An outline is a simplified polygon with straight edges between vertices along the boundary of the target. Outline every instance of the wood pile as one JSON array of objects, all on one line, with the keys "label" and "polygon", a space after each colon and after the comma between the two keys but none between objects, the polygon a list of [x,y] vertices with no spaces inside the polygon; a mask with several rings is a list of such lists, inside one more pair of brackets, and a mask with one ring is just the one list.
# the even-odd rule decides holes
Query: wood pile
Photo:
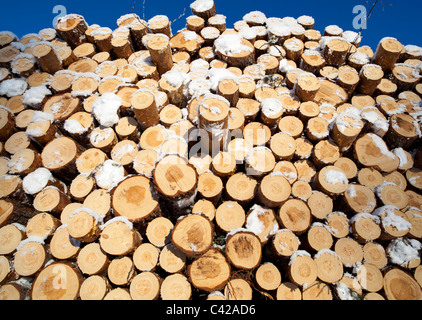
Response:
[{"label": "wood pile", "polygon": [[0,32],[0,299],[108,299],[239,299],[313,300],[318,299],[421,299],[422,175],[421,127],[422,113],[422,49],[391,38],[382,39],[376,51],[362,45],[358,34],[330,25],[322,32],[314,29],[314,18],[268,18],[258,10],[247,14],[230,29],[226,27],[226,16],[217,13],[213,0],[198,0],[191,4],[192,15],[186,18],[186,28],[174,34],[167,16],[156,16],[145,22],[133,13],[118,18],[116,29],[87,24],[83,16],[73,14],[60,18],[55,28],[18,38],[11,32]]}]

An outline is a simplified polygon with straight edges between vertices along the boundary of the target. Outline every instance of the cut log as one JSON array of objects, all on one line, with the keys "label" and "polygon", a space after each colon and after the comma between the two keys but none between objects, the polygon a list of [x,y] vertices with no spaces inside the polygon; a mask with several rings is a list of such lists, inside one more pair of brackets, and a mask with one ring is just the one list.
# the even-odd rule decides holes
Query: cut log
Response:
[{"label": "cut log", "polygon": [[419,123],[415,122],[414,118],[409,115],[405,114],[394,114],[389,118],[390,125],[390,129],[387,134],[386,140],[390,148],[402,147],[404,149],[408,149],[418,138],[418,132],[420,132],[420,128]]},{"label": "cut log", "polygon": [[405,272],[397,268],[395,268],[386,272],[384,276],[383,285],[384,291],[388,300],[420,300],[422,296],[422,291],[416,280]]},{"label": "cut log", "polygon": [[190,300],[192,294],[192,290],[191,285],[187,278],[183,274],[178,273],[167,276],[164,280],[161,285],[160,291],[160,295],[162,300],[186,300],[184,301]]},{"label": "cut log", "polygon": [[124,286],[128,285],[136,274],[135,269],[133,262],[131,258],[126,256],[127,257],[122,257],[116,258],[112,260],[108,267],[107,274],[109,281],[115,285],[120,286]]},{"label": "cut log", "polygon": [[328,216],[327,215],[331,213],[334,207],[332,198],[326,194],[322,192],[317,191],[313,191],[311,196],[308,198],[307,203],[311,212],[312,216],[313,216],[318,219],[324,219]]},{"label": "cut log", "polygon": [[60,137],[62,138],[57,138],[52,141],[45,146],[41,155],[43,166],[48,169],[59,177],[66,181],[73,179],[77,174],[76,164],[76,160],[84,150],[81,146],[71,139],[66,137]]},{"label": "cut log", "polygon": [[319,281],[314,281],[314,282],[310,284],[303,290],[302,295],[302,299],[305,300],[312,300],[310,301],[319,300],[333,300],[333,295],[330,288],[326,283]]},{"label": "cut log", "polygon": [[133,252],[142,243],[142,238],[139,232],[133,229],[131,222],[127,223],[122,219],[116,218],[111,220],[107,224],[103,225],[101,234],[99,239],[99,243],[103,251],[108,254],[115,256],[124,256],[129,254]]},{"label": "cut log", "polygon": [[375,193],[381,204],[385,205],[383,206],[389,205],[393,206],[399,209],[404,209],[408,204],[408,199],[406,195],[402,189],[396,185],[390,182],[384,182],[375,189]]},{"label": "cut log", "polygon": [[345,267],[351,267],[358,264],[362,262],[364,255],[363,249],[361,245],[356,241],[350,238],[341,238],[336,241],[334,249],[336,254],[340,257],[341,261]]},{"label": "cut log", "polygon": [[156,247],[161,248],[168,244],[171,240],[171,231],[174,227],[174,224],[168,218],[162,217],[158,217],[153,220],[149,222],[146,231],[146,235],[150,243]]},{"label": "cut log", "polygon": [[104,300],[132,300],[128,289],[124,289],[120,287],[114,289],[110,289],[110,290],[103,299]]},{"label": "cut log", "polygon": [[98,243],[92,243],[87,245],[80,251],[78,255],[77,262],[79,268],[84,274],[92,276],[93,275],[104,275],[109,265],[110,261],[108,257],[102,250]]},{"label": "cut log", "polygon": [[333,166],[327,166],[319,171],[314,182],[316,188],[321,191],[328,195],[337,196],[344,193],[347,189],[349,185],[348,179],[344,173],[340,168]]},{"label": "cut log", "polygon": [[184,253],[178,249],[171,243],[170,243],[161,250],[159,258],[159,264],[161,268],[165,271],[169,273],[177,273],[182,272],[185,267],[186,263],[186,257]]},{"label": "cut log", "polygon": [[143,90],[142,89],[132,94],[131,102],[132,108],[138,121],[140,125],[142,130],[144,131],[148,128],[159,124],[159,116],[155,98],[153,93],[149,91]]},{"label": "cut log", "polygon": [[192,31],[183,31],[179,32],[170,39],[170,44],[173,50],[174,49],[184,51],[192,55],[196,54],[204,43],[205,41],[199,34],[195,33]]},{"label": "cut log", "polygon": [[80,288],[79,297],[80,295],[81,300],[103,300],[105,296],[107,296],[108,292],[111,290],[110,285],[107,278],[103,276],[94,275],[89,277],[84,280]]},{"label": "cut log", "polygon": [[177,155],[170,155],[165,157],[156,164],[156,167],[153,173],[154,185],[162,200],[164,200],[174,210],[173,214],[177,215],[179,211],[183,210],[193,205],[198,188],[198,175],[196,169],[185,159]]},{"label": "cut log", "polygon": [[265,145],[270,141],[271,137],[271,131],[269,127],[259,122],[249,122],[245,127],[243,131],[243,136],[245,140],[249,142],[254,146],[261,146]]},{"label": "cut log", "polygon": [[308,160],[299,160],[293,163],[297,173],[297,177],[296,175],[297,180],[303,180],[309,183],[313,180],[316,174],[316,169],[312,162]]},{"label": "cut log", "polygon": [[238,300],[243,301],[248,300],[252,300],[253,292],[251,285],[245,280],[241,278],[236,278],[238,279],[233,279],[228,282],[224,289],[224,296],[225,296],[227,300]]},{"label": "cut log", "polygon": [[258,184],[256,180],[250,177],[243,173],[237,173],[228,179],[226,186],[226,193],[229,199],[239,202],[242,205],[246,205],[254,198],[256,190]]},{"label": "cut log", "polygon": [[48,113],[53,113],[55,121],[63,121],[69,118],[73,114],[81,110],[81,102],[79,98],[73,98],[70,93],[64,93],[62,94],[58,94],[53,96],[47,100],[43,107],[43,112]]},{"label": "cut log", "polygon": [[52,44],[48,42],[41,42],[33,47],[32,52],[36,59],[42,70],[42,71],[46,72],[50,74],[54,74],[55,73],[63,68],[62,64],[62,60]]},{"label": "cut log", "polygon": [[291,231],[287,229],[282,229],[275,232],[275,234],[271,236],[266,248],[271,256],[273,256],[277,259],[281,259],[285,258],[290,257],[298,250],[300,243],[299,238]]},{"label": "cut log", "polygon": [[378,45],[376,52],[373,58],[373,63],[381,66],[384,72],[390,71],[399,58],[404,48],[402,44],[396,39],[387,37],[381,40]]},{"label": "cut log", "polygon": [[312,195],[313,191],[311,185],[307,182],[303,180],[299,180],[292,184],[292,196],[296,198],[298,198],[302,200],[308,200]]},{"label": "cut log", "polygon": [[274,264],[269,262],[261,265],[256,271],[255,276],[255,280],[259,288],[265,291],[271,291],[275,290],[280,287],[281,281],[281,274],[278,268]]},{"label": "cut log", "polygon": [[358,92],[365,95],[371,95],[374,93],[381,81],[384,76],[384,72],[380,66],[375,64],[367,64],[361,69],[360,74],[361,80],[359,85],[357,89]]},{"label": "cut log", "polygon": [[[255,206],[251,207],[247,214],[245,228],[255,233],[259,238],[262,244],[266,244],[271,233],[279,229],[279,226],[274,210],[262,207],[258,205],[253,205]],[[259,226],[257,229],[257,225]]]},{"label": "cut log", "polygon": [[249,270],[257,268],[261,261],[262,257],[262,246],[258,236],[251,232],[247,231],[241,231],[233,234],[229,234],[226,240],[226,244],[225,249],[226,256],[230,263],[236,268]]},{"label": "cut log", "polygon": [[345,174],[348,180],[349,179],[350,180],[356,178],[358,174],[358,169],[356,165],[353,161],[354,160],[344,157],[340,157],[334,164],[334,166],[336,166],[340,168]]},{"label": "cut log", "polygon": [[314,260],[317,266],[317,277],[326,283],[334,283],[339,281],[343,276],[344,271],[343,270],[343,265],[341,260],[339,256],[333,251],[325,249],[320,251],[314,256]]},{"label": "cut log", "polygon": [[380,269],[382,269],[387,265],[388,261],[387,255],[385,250],[383,246],[382,247],[379,243],[373,242],[368,242],[364,245],[363,250],[363,256],[365,260],[366,261],[376,266]]},{"label": "cut log", "polygon": [[295,90],[296,95],[301,99],[301,101],[305,102],[314,100],[320,88],[320,81],[313,74],[309,74],[305,73],[303,75],[299,75],[296,80],[295,85],[296,85]]},{"label": "cut log", "polygon": [[160,251],[159,249],[150,243],[143,243],[136,249],[133,255],[133,262],[136,269],[143,272],[155,270],[157,268]]},{"label": "cut log", "polygon": [[195,15],[192,15],[186,18],[186,23],[187,29],[198,33],[205,27],[205,21],[204,19],[200,17]]},{"label": "cut log", "polygon": [[211,166],[213,172],[218,176],[223,179],[227,178],[231,176],[235,173],[237,168],[236,165],[236,161],[235,156],[227,152],[219,152],[214,158],[212,161]]},{"label": "cut log", "polygon": [[377,217],[367,213],[361,213],[356,215],[350,220],[351,228],[351,232],[354,236],[357,241],[361,243],[365,243],[365,242],[377,240],[381,235],[381,229],[379,225],[379,220]]},{"label": "cut log", "polygon": [[72,15],[67,15],[63,17],[59,18],[58,23],[54,27],[58,35],[63,39],[73,48],[75,48],[86,41],[85,31],[89,28],[83,17],[79,15],[74,15],[70,14]]},{"label": "cut log", "polygon": [[383,287],[383,275],[379,269],[374,265],[368,263],[364,263],[358,267],[357,272],[357,279],[361,285],[364,290],[371,292],[376,292],[380,291]]},{"label": "cut log", "polygon": [[42,238],[50,240],[52,236],[60,225],[60,221],[52,215],[45,213],[39,213],[33,217],[29,220],[26,226],[26,233],[27,237],[33,236]]},{"label": "cut log", "polygon": [[302,234],[309,229],[311,222],[311,214],[310,210],[308,206],[304,201],[297,199],[289,199],[281,206],[278,214],[279,219],[283,227],[292,231],[298,235]]},{"label": "cut log", "polygon": [[309,253],[303,250],[297,250],[291,257],[288,266],[288,270],[287,274],[290,281],[299,286],[301,286],[305,284],[310,285],[317,279],[317,267],[316,262],[312,258]]},{"label": "cut log", "polygon": [[213,227],[209,220],[205,217],[200,215],[195,214],[193,215],[187,216],[179,220],[176,224],[172,232],[172,238],[171,236],[172,243],[188,257],[193,257],[198,256],[208,251],[212,245],[213,237]]},{"label": "cut log", "polygon": [[292,189],[290,183],[284,178],[282,173],[271,173],[263,178],[260,183],[257,192],[257,199],[260,203],[269,208],[274,208],[279,206],[283,204],[289,197],[291,193]]},{"label": "cut log", "polygon": [[391,172],[397,170],[399,165],[399,161],[398,157],[388,150],[388,148],[384,141],[379,137],[373,134],[368,133],[370,134],[366,134],[357,140],[354,146],[354,150],[357,160],[363,165],[367,167],[371,167],[384,172]]},{"label": "cut log", "polygon": [[217,228],[219,229],[215,231],[223,231],[221,232],[226,233],[231,230],[241,228],[244,224],[246,220],[246,215],[244,210],[238,202],[234,201],[224,201],[217,209],[215,215],[215,220]]},{"label": "cut log", "polygon": [[346,237],[349,233],[349,220],[346,215],[342,212],[332,212],[326,216],[325,221],[331,234],[336,238],[339,239]]},{"label": "cut log", "polygon": [[302,300],[302,293],[299,287],[296,285],[290,282],[283,282],[277,289],[276,295],[276,299],[279,300]]},{"label": "cut log", "polygon": [[239,84],[235,81],[232,79],[225,79],[221,81],[220,81],[218,85],[218,88],[217,93],[229,101],[231,107],[235,107],[237,104],[239,100]]},{"label": "cut log", "polygon": [[157,300],[159,296],[161,283],[162,281],[160,277],[154,273],[150,272],[142,272],[134,277],[131,282],[129,290],[132,300]]},{"label": "cut log", "polygon": [[313,162],[317,168],[321,168],[328,165],[332,165],[339,159],[340,155],[340,151],[338,146],[334,143],[328,140],[322,140],[316,144],[313,151],[312,158]]},{"label": "cut log", "polygon": [[[231,66],[237,67],[242,69],[251,64],[254,63],[254,55],[255,49],[253,45],[247,40],[243,38],[236,34],[224,34],[217,39],[214,43],[214,49],[216,53],[220,60],[227,62]],[[228,49],[227,43],[237,46],[239,49],[232,51],[229,47]]]},{"label": "cut log", "polygon": [[349,53],[351,44],[346,41],[347,40],[335,38],[334,39],[328,40],[325,45],[324,50],[324,56],[326,60],[328,65],[339,67],[343,65],[346,61],[347,56]]},{"label": "cut log", "polygon": [[70,236],[68,232],[67,227],[61,227],[56,230],[51,240],[49,249],[53,257],[60,260],[65,260],[72,261],[79,253],[81,249],[81,242],[74,239]]},{"label": "cut log", "polygon": [[54,215],[58,216],[62,211],[70,202],[70,198],[64,193],[55,187],[47,187],[42,191],[35,196],[33,204],[34,208],[40,212],[50,212]]},{"label": "cut log", "polygon": [[320,223],[313,223],[307,232],[305,237],[302,237],[303,241],[302,248],[305,248],[311,252],[318,252],[322,250],[329,250],[332,246],[334,241],[331,234],[326,226]]},{"label": "cut log", "polygon": [[157,67],[158,73],[161,75],[165,73],[170,70],[173,66],[172,54],[171,52],[170,41],[168,37],[164,35],[157,34],[157,35],[151,37],[148,41],[147,47],[150,53],[152,59]]},{"label": "cut log", "polygon": [[192,209],[192,213],[197,214],[201,214],[205,216],[211,221],[213,221],[215,217],[216,209],[213,203],[210,201],[203,199],[196,202]]},{"label": "cut log", "polygon": [[66,263],[53,263],[41,271],[36,277],[32,285],[30,296],[32,300],[74,300],[78,299],[80,287],[83,281],[83,277],[77,269],[71,265]]},{"label": "cut log", "polygon": [[0,251],[0,255],[8,255],[14,253],[22,240],[26,237],[25,233],[21,230],[15,225],[10,224],[8,225],[3,226],[5,227],[0,228],[0,240],[1,246]]},{"label": "cut log", "polygon": [[260,146],[252,149],[246,157],[245,162],[245,169],[247,174],[256,178],[260,178],[272,172],[275,166],[276,162],[274,155],[270,149],[262,146]]},{"label": "cut log", "polygon": [[365,212],[369,213],[373,212],[376,206],[376,200],[374,192],[369,188],[365,186],[357,184],[350,184],[347,190],[344,194],[345,203],[350,210],[355,213],[361,213]]},{"label": "cut log", "polygon": [[218,250],[220,249],[212,248],[192,263],[189,267],[188,272],[189,278],[193,286],[198,289],[210,292],[220,290],[222,290],[229,280],[230,276],[231,268],[224,255]]},{"label": "cut log", "polygon": [[409,184],[415,189],[417,190],[421,190],[422,188],[422,173],[421,169],[416,168],[412,168],[412,169],[406,171],[406,179]]},{"label": "cut log", "polygon": [[206,142],[203,148],[208,148],[212,150],[218,149],[227,143],[227,140],[229,132],[229,116],[230,102],[218,95],[209,95],[211,96],[206,96],[201,101],[198,107],[199,119],[199,128],[205,131],[208,135],[208,146]]},{"label": "cut log", "polygon": [[202,18],[206,21],[211,17],[216,15],[216,9],[214,1],[208,1],[204,3],[203,1],[194,1],[190,6],[191,9],[193,14]]},{"label": "cut log", "polygon": [[18,246],[13,262],[15,272],[20,276],[24,277],[33,276],[44,268],[45,264],[49,260],[49,255],[41,242],[32,241],[32,238],[28,238]]},{"label": "cut log", "polygon": [[335,83],[331,81],[327,80],[321,80],[320,89],[317,94],[314,100],[317,104],[321,105],[325,102],[333,106],[338,106],[344,103],[348,100],[348,96],[346,91],[342,87]]},{"label": "cut log", "polygon": [[112,205],[115,215],[128,218],[131,222],[138,223],[145,223],[151,220],[160,214],[160,208],[158,203],[154,198],[150,190],[150,182],[148,178],[140,176],[132,176],[118,184],[118,185],[112,193]]},{"label": "cut log", "polygon": [[321,53],[318,52],[313,50],[306,50],[302,53],[301,57],[300,68],[308,72],[310,72],[314,74],[318,74],[319,70],[323,68],[326,64],[326,61]]}]

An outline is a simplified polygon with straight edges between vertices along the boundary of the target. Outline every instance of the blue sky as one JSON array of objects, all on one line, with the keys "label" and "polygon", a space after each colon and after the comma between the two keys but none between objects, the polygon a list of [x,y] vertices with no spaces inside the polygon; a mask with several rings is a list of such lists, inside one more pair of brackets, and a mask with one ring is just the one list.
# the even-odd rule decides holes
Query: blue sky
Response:
[{"label": "blue sky", "polygon": [[[27,0],[11,1],[2,2],[2,19],[0,19],[0,30],[10,30],[20,37],[28,33],[38,32],[42,28],[52,27],[53,20],[60,12],[53,13],[53,8],[58,5],[65,6],[67,13],[77,13],[83,15],[89,24],[96,24],[112,28],[116,28],[116,20],[123,14],[130,13],[134,4],[135,0],[93,0],[89,1],[75,0],[32,1]],[[251,11],[258,10],[263,12],[269,17],[280,17],[291,16],[296,18],[302,15],[309,15],[314,17],[316,21],[315,29],[323,31],[327,25],[334,24],[338,25],[345,30],[353,30],[353,22],[357,15],[353,13],[353,8],[357,5],[365,5],[364,0],[348,0],[344,1],[324,0],[291,0],[287,1],[279,0],[215,0],[218,13],[226,15],[228,27],[232,27],[234,22],[242,19],[243,15]],[[422,1],[398,0],[382,0],[374,10],[368,24],[367,29],[363,31],[363,39],[362,44],[369,45],[375,49],[380,39],[387,36],[395,37],[405,45],[410,44],[422,46],[422,36],[421,17]],[[173,33],[185,26],[185,18],[191,14],[189,4],[194,0],[146,0],[146,7],[145,14],[146,20],[157,14],[165,14],[172,20],[176,19],[186,7],[186,15],[173,25]],[[142,18],[142,0],[137,0],[136,11]],[[371,5],[374,1],[366,0]]]}]

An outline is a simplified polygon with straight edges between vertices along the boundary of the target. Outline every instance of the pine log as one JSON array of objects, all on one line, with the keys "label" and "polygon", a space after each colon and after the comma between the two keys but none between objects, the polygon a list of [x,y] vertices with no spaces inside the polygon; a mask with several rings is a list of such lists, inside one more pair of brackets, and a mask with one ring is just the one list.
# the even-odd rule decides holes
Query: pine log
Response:
[{"label": "pine log", "polygon": [[186,255],[171,243],[170,243],[161,250],[159,258],[159,264],[161,268],[168,273],[175,274],[183,271],[186,265]]},{"label": "pine log", "polygon": [[162,217],[157,217],[148,223],[146,230],[146,235],[150,243],[157,247],[157,248],[161,248],[168,244],[170,241],[171,234],[171,230],[174,228],[174,224],[168,218]]},{"label": "pine log", "polygon": [[290,230],[299,235],[303,233],[309,229],[311,222],[311,214],[310,210],[308,206],[304,201],[297,199],[289,199],[281,206],[278,214],[281,225],[285,228]]},{"label": "pine log", "polygon": [[158,299],[160,292],[160,288],[162,280],[157,274],[150,272],[142,272],[134,277],[131,282],[129,290],[132,300],[154,300]]},{"label": "pine log", "polygon": [[198,175],[194,167],[185,159],[177,155],[170,155],[165,157],[156,164],[156,167],[153,173],[153,181],[157,191],[163,201],[165,201],[173,210],[172,214],[176,215],[180,212],[193,205],[198,189]]},{"label": "pine log", "polygon": [[65,263],[57,262],[50,265],[41,271],[36,277],[32,285],[30,296],[32,300],[76,300],[78,297],[81,284],[82,284],[83,278],[77,268],[72,265]]},{"label": "pine log", "polygon": [[183,275],[179,273],[175,273],[177,274],[168,275],[163,281],[161,285],[160,291],[160,295],[162,300],[190,300],[192,294],[192,290],[191,285],[187,278]]},{"label": "pine log", "polygon": [[212,245],[213,233],[213,229],[212,225],[208,219],[200,215],[195,214],[193,215],[187,216],[179,220],[176,224],[172,232],[172,243],[188,257],[193,257],[198,256],[208,251]]},{"label": "pine log", "polygon": [[102,276],[95,275],[87,278],[82,282],[80,289],[79,295],[82,300],[103,300],[107,295],[111,289],[111,287],[106,277]]},{"label": "pine log", "polygon": [[384,72],[390,71],[399,58],[402,51],[404,49],[402,44],[398,40],[394,38],[383,38],[379,43],[375,54],[373,58],[374,63],[381,66]]},{"label": "pine log", "polygon": [[57,229],[51,239],[49,248],[54,259],[73,261],[79,253],[81,249],[81,242],[74,239],[70,236],[68,231],[66,227],[61,227]]},{"label": "pine log", "polygon": [[100,245],[102,250],[106,253],[115,256],[124,256],[129,254],[133,252],[142,243],[142,238],[139,232],[133,229],[133,226],[117,219],[113,220],[112,218],[103,228],[99,240]]},{"label": "pine log", "polygon": [[226,240],[225,252],[228,260],[233,266],[237,268],[249,270],[257,268],[262,258],[262,250],[261,243],[259,239],[254,233],[246,231],[241,231],[233,234],[229,234]]},{"label": "pine log", "polygon": [[297,250],[291,257],[288,266],[288,272],[287,274],[290,281],[299,286],[306,284],[311,285],[317,278],[317,267],[316,262],[312,258],[309,253],[303,250]]},{"label": "pine log", "polygon": [[158,265],[158,261],[160,250],[156,247],[150,243],[143,243],[136,249],[132,257],[134,265],[137,270],[144,272],[148,271],[152,271],[156,269]]},{"label": "pine log", "polygon": [[89,28],[83,17],[78,15],[66,15],[68,16],[61,17],[58,21],[54,28],[56,29],[57,34],[69,44],[73,48],[75,48],[86,41],[85,31]]},{"label": "pine log", "polygon": [[188,270],[189,278],[195,288],[210,292],[223,289],[229,280],[230,276],[231,268],[224,255],[218,250],[220,249],[212,248],[204,254],[190,265]]},{"label": "pine log", "polygon": [[171,51],[170,42],[169,38],[164,35],[157,34],[149,39],[147,46],[150,53],[152,59],[156,65],[159,73],[161,75],[165,73],[170,70],[173,66],[172,54]]},{"label": "pine log", "polygon": [[0,255],[8,255],[14,253],[22,240],[26,237],[25,233],[16,226],[16,225],[9,224],[2,227],[0,229],[0,240],[2,244],[2,246],[0,249]]}]

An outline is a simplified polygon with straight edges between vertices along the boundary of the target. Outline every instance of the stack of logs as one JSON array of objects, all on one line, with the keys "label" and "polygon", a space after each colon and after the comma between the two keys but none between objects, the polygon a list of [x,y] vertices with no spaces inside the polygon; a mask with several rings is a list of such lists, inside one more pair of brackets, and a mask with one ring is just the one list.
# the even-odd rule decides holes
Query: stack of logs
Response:
[{"label": "stack of logs", "polygon": [[186,18],[186,29],[172,35],[170,20],[165,16],[156,16],[145,22],[133,13],[119,18],[116,29],[87,24],[83,16],[71,14],[61,18],[55,28],[18,38],[10,32],[0,32],[0,106],[0,206],[0,299],[280,299],[421,299],[422,176],[421,125],[422,113],[421,48],[403,45],[395,38],[383,38],[375,52],[335,26],[327,27],[323,34],[315,29],[312,17],[268,19],[261,12],[252,12],[227,30],[225,16],[218,14],[212,0],[197,0],[191,6],[193,15]]}]

